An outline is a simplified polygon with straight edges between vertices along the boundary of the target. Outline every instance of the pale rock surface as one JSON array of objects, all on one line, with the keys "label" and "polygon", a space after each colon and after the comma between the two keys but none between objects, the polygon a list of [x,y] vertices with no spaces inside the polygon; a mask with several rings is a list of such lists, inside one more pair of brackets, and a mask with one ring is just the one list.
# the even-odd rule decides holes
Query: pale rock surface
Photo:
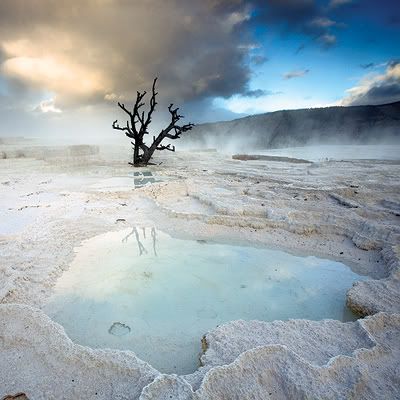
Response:
[{"label": "pale rock surface", "polygon": [[138,398],[143,388],[152,381],[159,373],[149,365],[136,357],[133,353],[128,351],[96,350],[74,344],[66,335],[62,327],[52,321],[42,312],[29,306],[13,304],[8,305],[4,304],[0,306],[0,394],[4,395],[23,391],[29,399],[124,399]]},{"label": "pale rock surface", "polygon": [[[400,163],[380,160],[332,161],[298,164],[262,160],[240,161],[218,153],[189,153],[163,154],[155,160],[163,164],[147,168],[160,182],[139,188],[129,178],[132,170],[121,158],[129,159],[129,150],[117,148],[41,149],[19,148],[14,144],[12,148],[2,145],[0,149],[10,156],[0,161],[0,397],[23,392],[31,399],[210,399],[327,398],[392,399],[400,398],[400,275],[399,251],[400,235]],[[86,239],[105,232],[136,226],[155,226],[174,237],[274,247],[298,254],[311,254],[347,263],[356,273],[369,275],[372,279],[357,283],[348,291],[347,304],[362,315],[380,313],[355,322],[293,320],[285,322],[233,321],[205,334],[208,348],[202,359],[203,366],[193,374],[185,376],[163,375],[128,351],[95,350],[72,343],[60,327],[39,310],[51,293],[58,278],[69,266],[75,254],[74,249]]]},{"label": "pale rock surface", "polygon": [[262,399],[313,398],[336,399],[358,398],[367,399],[400,399],[400,316],[380,313],[360,321],[344,323],[328,320],[319,322],[295,320],[285,322],[235,321],[222,326],[207,335],[208,350],[203,357],[204,367],[194,374],[204,375],[197,386],[190,384],[191,376],[161,375],[146,363],[141,361],[129,351],[95,350],[72,343],[65,334],[62,327],[52,321],[39,310],[24,305],[4,304],[0,306],[1,355],[0,362],[1,378],[0,393],[7,394],[23,391],[30,399],[138,399],[142,400],[159,399],[199,400],[218,399]]}]

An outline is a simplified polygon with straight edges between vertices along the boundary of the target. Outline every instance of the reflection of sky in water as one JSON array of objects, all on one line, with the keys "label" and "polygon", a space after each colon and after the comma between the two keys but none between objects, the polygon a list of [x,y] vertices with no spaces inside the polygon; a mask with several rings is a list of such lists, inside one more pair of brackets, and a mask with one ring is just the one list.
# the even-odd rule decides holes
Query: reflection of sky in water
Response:
[{"label": "reflection of sky in water", "polygon": [[116,176],[103,179],[91,185],[90,184],[90,188],[97,191],[109,192],[110,191],[127,191],[131,190],[135,188],[141,188],[141,187],[165,180],[165,178],[153,175],[151,171],[141,170],[143,171],[137,171],[131,172],[124,176]]},{"label": "reflection of sky in water", "polygon": [[134,184],[135,188],[139,188],[156,182],[158,182],[161,180],[155,178],[152,173],[151,171],[136,171],[127,175],[135,177],[134,178]]},{"label": "reflection of sky in water", "polygon": [[[94,347],[107,347],[133,350],[140,357],[164,372],[188,373],[196,370],[201,336],[209,330],[224,322],[237,319],[256,319],[269,321],[275,319],[304,318],[316,320],[326,318],[345,320],[354,318],[345,307],[345,293],[359,277],[343,264],[314,257],[299,257],[275,250],[216,244],[206,242],[174,239],[163,233],[154,229],[133,228],[128,230],[104,234],[87,241],[79,250],[72,266],[58,281],[53,295],[44,310],[55,320],[64,326],[68,335],[76,342]],[[124,335],[110,335],[110,327],[117,322],[131,329]]]}]

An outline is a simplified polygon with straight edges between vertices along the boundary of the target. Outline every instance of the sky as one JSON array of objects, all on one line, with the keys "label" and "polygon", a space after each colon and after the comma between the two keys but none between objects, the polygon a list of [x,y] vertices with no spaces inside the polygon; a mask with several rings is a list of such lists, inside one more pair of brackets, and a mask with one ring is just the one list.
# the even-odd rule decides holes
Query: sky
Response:
[{"label": "sky", "polygon": [[181,107],[187,120],[196,123],[232,119],[246,115],[279,110],[340,105],[382,104],[400,100],[400,0],[79,0],[0,0],[0,136],[41,136],[61,138],[93,136],[112,137],[111,122],[117,118],[123,122],[124,118],[117,106],[118,101],[131,105],[136,97],[136,91],[149,90],[154,77],[158,77],[158,116],[153,124],[157,130],[168,118],[167,107],[171,102]]}]

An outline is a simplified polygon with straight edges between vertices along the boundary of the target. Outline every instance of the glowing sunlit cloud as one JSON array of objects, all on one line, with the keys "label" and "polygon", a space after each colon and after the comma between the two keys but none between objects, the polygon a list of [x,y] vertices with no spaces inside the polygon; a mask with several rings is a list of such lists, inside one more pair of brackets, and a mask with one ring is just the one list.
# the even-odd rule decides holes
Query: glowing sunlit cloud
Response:
[{"label": "glowing sunlit cloud", "polygon": [[6,60],[2,66],[2,72],[7,76],[19,79],[29,83],[34,86],[57,93],[78,96],[86,96],[98,92],[105,91],[104,80],[98,72],[70,63],[65,60],[59,60],[53,57],[35,57],[17,56]]},{"label": "glowing sunlit cloud", "polygon": [[41,112],[44,113],[60,113],[63,111],[62,110],[56,107],[54,101],[54,99],[50,99],[48,100],[42,101],[36,109],[36,110]]}]

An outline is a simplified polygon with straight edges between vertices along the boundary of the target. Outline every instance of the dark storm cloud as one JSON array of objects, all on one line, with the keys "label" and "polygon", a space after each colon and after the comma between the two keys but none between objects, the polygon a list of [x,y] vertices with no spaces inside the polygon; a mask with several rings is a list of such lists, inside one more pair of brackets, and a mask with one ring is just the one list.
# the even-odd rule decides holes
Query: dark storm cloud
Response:
[{"label": "dark storm cloud", "polygon": [[387,68],[384,74],[368,76],[361,81],[359,85],[349,90],[349,96],[342,101],[343,105],[369,105],[389,103],[397,101],[400,101],[400,64],[399,60],[393,60],[387,63]]},{"label": "dark storm cloud", "polygon": [[318,9],[314,0],[268,0],[264,1],[258,1],[259,13],[259,17],[268,23],[281,23],[287,25],[290,30],[298,28],[302,29],[304,25],[312,20],[312,18],[319,15]]},{"label": "dark storm cloud", "polygon": [[336,7],[329,12],[336,18],[350,19],[355,18],[362,19],[364,23],[372,22],[384,26],[391,25],[397,27],[400,20],[400,2],[396,0],[380,0],[379,2],[376,0],[355,0],[351,1],[343,2],[344,7]]},{"label": "dark storm cloud", "polygon": [[324,48],[329,48],[336,44],[336,37],[332,31],[337,28],[343,28],[344,24],[337,22],[329,17],[329,8],[320,6],[318,2],[314,0],[258,0],[258,19],[267,26],[272,25],[278,25],[282,27],[283,31],[287,33],[292,32],[298,33],[309,36],[318,44]]},{"label": "dark storm cloud", "polygon": [[[192,93],[187,93],[187,98],[202,97],[211,97],[215,96],[228,97],[235,93],[242,92],[245,88],[250,77],[250,71],[248,67],[244,65],[245,51],[232,47],[227,46],[225,49],[217,49],[213,51],[207,51],[199,58],[197,63],[192,67],[191,72],[198,78],[196,82],[188,85]],[[225,64],[229,61],[229,65]]]},{"label": "dark storm cloud", "polygon": [[48,0],[1,0],[0,5],[0,21],[1,75],[25,86],[54,94],[57,106],[61,108],[100,103],[106,101],[127,100],[138,90],[148,89],[154,77],[159,76],[159,96],[176,101],[192,101],[215,96],[228,97],[245,91],[250,77],[250,71],[246,61],[251,47],[249,4],[243,0],[206,0],[201,2],[195,1],[173,0],[166,2],[162,0],[138,0],[134,2],[123,0],[71,0],[67,2]]},{"label": "dark storm cloud", "polygon": [[352,102],[352,105],[369,105],[391,103],[391,102],[400,101],[400,82],[398,81],[390,80],[379,85],[373,86],[361,96],[360,96]]}]

